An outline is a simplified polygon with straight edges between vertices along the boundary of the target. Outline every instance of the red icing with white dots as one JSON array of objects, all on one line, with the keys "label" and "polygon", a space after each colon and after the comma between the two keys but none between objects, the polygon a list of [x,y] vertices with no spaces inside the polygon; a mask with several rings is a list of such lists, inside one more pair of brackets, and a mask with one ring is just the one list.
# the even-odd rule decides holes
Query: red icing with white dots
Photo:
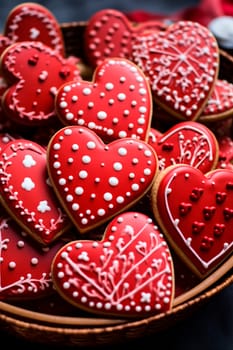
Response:
[{"label": "red icing with white dots", "polygon": [[8,38],[11,44],[22,41],[39,41],[52,48],[64,56],[65,52],[65,47],[62,32],[59,23],[52,13],[49,10],[49,9],[41,5],[31,2],[23,3],[16,6],[10,11],[7,17],[5,25],[3,34]]},{"label": "red icing with white dots", "polygon": [[205,175],[199,170],[189,165],[176,165],[168,168],[163,172],[158,180],[154,184],[152,191],[152,201],[154,214],[164,233],[170,241],[174,248],[195,273],[203,277],[207,275],[212,271],[232,253],[233,247],[232,231],[233,217],[233,170],[216,169]]},{"label": "red icing with white dots", "polygon": [[205,107],[200,115],[199,120],[204,122],[207,121],[214,121],[221,120],[225,118],[233,115],[233,84],[225,80],[216,79],[218,80],[214,83],[214,88],[209,98]]},{"label": "red icing with white dots", "polygon": [[55,103],[57,113],[62,122],[66,125],[76,125],[85,126],[96,132],[99,136],[108,141],[111,141],[118,138],[129,137],[146,140],[151,121],[152,111],[152,101],[150,87],[146,78],[140,69],[133,63],[125,59],[115,58],[113,59],[107,59],[100,65],[96,69],[92,82],[80,80],[75,82],[69,82],[63,85],[58,91]]},{"label": "red icing with white dots", "polygon": [[41,42],[25,42],[14,43],[5,50],[1,57],[1,68],[3,76],[10,86],[3,95],[2,100],[3,109],[10,119],[18,123],[32,126],[35,125],[41,125],[46,123],[55,117],[54,102],[55,96],[59,87],[68,81],[80,78],[80,72],[76,65],[71,61],[62,57],[59,53]]},{"label": "red icing with white dots", "polygon": [[148,216],[135,212],[126,212],[113,219],[107,227],[103,239],[99,241],[80,240],[71,242],[61,248],[56,255],[52,264],[52,276],[57,290],[68,302],[92,312],[110,315],[117,315],[123,317],[147,316],[167,311],[171,308],[174,294],[174,274],[172,257],[168,246],[158,228]]},{"label": "red icing with white dots", "polygon": [[60,200],[63,206],[80,232],[84,232],[105,222],[118,213],[121,212],[138,201],[151,187],[157,171],[157,157],[150,145],[143,141],[129,138],[119,139],[112,142],[107,145],[92,131],[85,127],[71,126],[67,126],[57,131],[50,141],[47,150],[47,164],[51,181]]},{"label": "red icing with white dots", "polygon": [[205,27],[196,22],[188,21],[179,21],[174,24],[170,25],[166,31],[153,32],[138,36],[135,40],[132,50],[133,61],[141,68],[150,81],[153,96],[156,102],[169,111],[177,118],[185,120],[195,120],[201,113],[213,88],[218,75],[219,59],[218,45],[215,38],[211,32]]},{"label": "red icing with white dots", "polygon": [[158,157],[160,171],[171,165],[183,163],[188,164],[200,170],[205,173],[215,168],[218,158],[218,142],[211,130],[205,126],[197,122],[191,121],[185,121],[176,124],[168,130],[155,138],[150,138],[149,142],[156,152]]},{"label": "red icing with white dots", "polygon": [[43,248],[38,245],[24,232],[20,228],[13,220],[11,217],[5,216],[0,217],[0,300],[12,300],[16,299],[21,301],[30,299],[43,297],[54,293],[54,288],[51,273],[51,264],[55,254],[64,244],[61,240],[57,241],[52,247]]},{"label": "red icing with white dots", "polygon": [[49,181],[46,163],[46,150],[42,147],[34,142],[22,139],[18,139],[10,142],[4,148],[0,155],[0,189],[1,201],[4,206],[24,230],[30,234],[35,240],[43,244],[50,244],[70,226],[69,220],[63,209],[57,199]]},{"label": "red icing with white dots", "polygon": [[126,16],[120,11],[113,9],[104,9],[97,12],[89,18],[85,28],[84,37],[84,45],[86,56],[90,65],[95,67],[102,63],[105,58],[114,57],[119,57],[129,59],[131,58],[132,46],[133,42],[137,36],[141,35],[145,30],[152,30],[156,31],[164,29],[166,26],[161,22],[153,20],[140,23],[139,24],[130,22]]}]

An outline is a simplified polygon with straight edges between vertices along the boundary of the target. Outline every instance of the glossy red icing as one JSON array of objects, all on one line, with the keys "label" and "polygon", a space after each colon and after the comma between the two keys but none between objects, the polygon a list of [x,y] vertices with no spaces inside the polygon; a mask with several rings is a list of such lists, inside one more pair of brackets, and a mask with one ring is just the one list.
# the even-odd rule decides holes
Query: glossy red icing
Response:
[{"label": "glossy red icing", "polygon": [[152,201],[154,214],[161,226],[162,230],[169,240],[174,248],[195,273],[203,277],[209,274],[232,253],[233,247],[232,231],[233,215],[233,171],[228,169],[227,170],[219,169],[214,170],[205,175],[200,170],[188,165],[176,165],[166,169],[155,183],[152,190]]},{"label": "glossy red icing", "polygon": [[51,181],[62,204],[76,226],[81,232],[85,232],[105,222],[118,213],[135,204],[151,187],[158,168],[157,157],[150,145],[143,141],[130,138],[118,139],[107,145],[92,131],[84,127],[72,126],[68,126],[58,130],[50,140],[47,151],[47,164]]},{"label": "glossy red icing", "polygon": [[158,228],[148,216],[135,212],[126,212],[113,219],[107,227],[103,239],[99,241],[80,240],[71,242],[60,249],[53,260],[52,267],[52,276],[57,290],[67,301],[76,306],[92,312],[123,317],[139,317],[152,314],[156,314],[167,311],[171,308],[174,295],[174,274],[172,257],[168,246]]}]

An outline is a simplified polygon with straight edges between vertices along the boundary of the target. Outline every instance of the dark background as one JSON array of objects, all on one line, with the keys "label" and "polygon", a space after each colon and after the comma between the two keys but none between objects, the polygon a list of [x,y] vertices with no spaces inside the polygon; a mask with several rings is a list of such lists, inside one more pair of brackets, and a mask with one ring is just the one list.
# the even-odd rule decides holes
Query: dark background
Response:
[{"label": "dark background", "polygon": [[[210,299],[200,308],[183,321],[179,321],[176,325],[163,332],[125,344],[125,346],[119,345],[108,347],[114,350],[121,348],[128,348],[145,346],[152,349],[191,350],[233,350],[233,284],[221,292]],[[47,7],[55,16],[59,22],[67,22],[87,20],[93,14],[97,11],[104,8],[113,8],[125,12],[140,10],[156,13],[167,14],[198,4],[198,0],[152,0],[135,0],[137,1],[115,0],[110,1],[104,0],[67,0],[63,1],[59,0],[52,0],[48,1],[36,1]],[[26,341],[5,335],[0,332],[1,341],[0,346],[2,350],[8,347],[22,347],[26,350],[37,348],[47,350],[52,348],[41,345],[27,343]],[[0,0],[0,30],[4,27],[6,17],[11,9],[23,1],[4,1]],[[79,346],[74,349],[81,349]]]}]

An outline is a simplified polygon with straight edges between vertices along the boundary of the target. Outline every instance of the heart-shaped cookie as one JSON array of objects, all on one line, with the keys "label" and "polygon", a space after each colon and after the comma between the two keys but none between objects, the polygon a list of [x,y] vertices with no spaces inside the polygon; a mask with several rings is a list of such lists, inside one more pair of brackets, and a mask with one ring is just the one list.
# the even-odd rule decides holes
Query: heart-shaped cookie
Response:
[{"label": "heart-shaped cookie", "polygon": [[147,80],[141,70],[133,63],[128,60],[119,58],[107,59],[100,65],[96,69],[92,82],[80,80],[75,82],[68,82],[59,89],[55,101],[55,108],[58,116],[65,125],[76,125],[85,126],[95,131],[101,137],[107,141],[111,141],[118,138],[127,137],[131,137],[146,140],[152,114],[152,101],[150,87]]},{"label": "heart-shaped cookie", "polygon": [[188,164],[200,170],[205,173],[215,168],[218,160],[218,142],[213,132],[208,128],[202,124],[194,121],[185,121],[176,124],[160,136],[149,138],[148,143],[153,147],[157,154],[159,162],[159,169],[162,170],[171,165],[183,163]]},{"label": "heart-shaped cookie", "polygon": [[22,139],[18,139],[9,142],[3,149],[0,155],[0,191],[1,201],[3,205],[10,214],[19,224],[23,229],[27,232],[37,241],[44,245],[52,242],[62,234],[70,225],[70,221],[61,206],[49,182],[46,163],[46,150],[42,147],[34,142]]},{"label": "heart-shaped cookie", "polygon": [[4,28],[3,35],[8,38],[11,44],[22,41],[39,41],[50,47],[58,52],[63,56],[65,56],[65,47],[64,43],[63,36],[59,23],[51,11],[47,8],[39,4],[31,2],[24,2],[16,6],[10,11],[6,19],[6,22]]},{"label": "heart-shaped cookie", "polygon": [[174,117],[184,120],[196,120],[201,113],[212,91],[218,75],[219,67],[219,54],[217,41],[213,35],[207,28],[196,22],[188,21],[179,21],[167,27],[167,31],[152,32],[137,37],[134,42],[132,50],[133,61],[141,68],[150,81],[153,96],[156,102],[174,115]]},{"label": "heart-shaped cookie", "polygon": [[41,42],[32,41],[30,42],[20,42],[13,44],[6,48],[1,56],[1,73],[9,85],[2,97],[2,106],[9,119],[17,123],[25,125],[34,126],[48,124],[55,116],[54,99],[59,87],[68,81],[80,78],[80,71],[74,62],[63,57],[56,51]]},{"label": "heart-shaped cookie", "polygon": [[1,216],[0,221],[0,300],[25,300],[44,297],[54,292],[53,282],[51,276],[51,264],[55,254],[64,244],[63,240],[59,240],[50,247],[43,248],[38,245],[15,223],[11,217],[7,216]]},{"label": "heart-shaped cookie", "polygon": [[123,317],[141,317],[146,315],[155,314],[167,311],[171,308],[174,295],[174,281],[173,260],[168,246],[158,228],[148,216],[135,212],[126,212],[113,219],[107,227],[103,239],[99,241],[81,240],[69,242],[58,251],[52,263],[52,276],[56,291],[69,302],[76,306],[92,312]]},{"label": "heart-shaped cookie", "polygon": [[232,231],[233,217],[233,171],[228,169],[216,169],[204,175],[200,170],[188,165],[175,165],[167,168],[158,175],[154,183],[151,196],[154,215],[162,230],[169,240],[172,246],[183,260],[196,274],[202,278],[208,275],[222,263],[233,251],[233,235]]},{"label": "heart-shaped cookie", "polygon": [[50,180],[64,208],[80,232],[84,232],[98,226],[137,202],[151,187],[158,168],[157,156],[150,145],[143,141],[130,138],[118,139],[107,145],[92,131],[85,127],[71,126],[67,126],[57,131],[48,144],[47,155],[47,163]]},{"label": "heart-shaped cookie", "polygon": [[146,30],[161,30],[166,28],[165,24],[161,22],[153,20],[140,23],[132,23],[123,12],[113,9],[104,9],[94,13],[89,19],[86,25],[84,35],[84,43],[85,55],[89,63],[93,67],[95,67],[102,63],[105,58],[114,57],[119,57],[129,59],[131,58],[132,45],[135,38]]}]

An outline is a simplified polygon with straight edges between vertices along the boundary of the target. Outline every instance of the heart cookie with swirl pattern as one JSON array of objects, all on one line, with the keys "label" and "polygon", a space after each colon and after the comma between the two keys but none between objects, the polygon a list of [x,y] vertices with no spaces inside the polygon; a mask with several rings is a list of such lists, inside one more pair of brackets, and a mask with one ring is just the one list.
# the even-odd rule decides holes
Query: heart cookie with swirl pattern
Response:
[{"label": "heart cookie with swirl pattern", "polygon": [[22,139],[17,139],[7,143],[0,154],[0,196],[1,202],[10,215],[15,219],[20,226],[38,242],[43,245],[51,244],[57,238],[70,227],[70,223],[53,190],[48,177],[46,162],[46,149],[34,142]]},{"label": "heart cookie with swirl pattern", "polygon": [[219,67],[219,54],[217,41],[209,29],[196,22],[188,21],[179,21],[167,27],[167,31],[151,32],[137,37],[134,42],[132,50],[133,61],[138,65],[149,79],[154,99],[160,106],[172,114],[176,118],[183,120],[196,120],[203,110],[212,91],[218,75]]},{"label": "heart cookie with swirl pattern", "polygon": [[126,318],[133,317],[141,317],[168,311],[172,306],[174,294],[174,274],[172,257],[168,246],[158,228],[148,216],[135,212],[125,212],[113,219],[105,230],[104,238],[100,241],[85,240],[71,241],[61,248],[54,257],[52,264],[52,276],[56,289],[60,295],[73,305],[95,313],[101,313],[101,315],[115,315]]},{"label": "heart cookie with swirl pattern", "polygon": [[75,225],[81,233],[87,232],[112,218],[112,217],[135,204],[150,189],[156,176],[158,167],[157,156],[150,145],[141,140],[135,140],[131,138],[125,138],[116,140],[108,144],[103,143],[102,139],[95,133],[87,128],[75,126],[67,126],[57,131],[50,140],[47,150],[47,164],[50,180],[63,207]]},{"label": "heart cookie with swirl pattern", "polygon": [[159,135],[149,138],[149,144],[153,147],[156,152],[158,157],[160,171],[171,165],[183,163],[188,164],[200,170],[205,173],[215,168],[218,160],[218,142],[213,132],[203,124],[193,121],[184,121],[176,124],[165,132]]},{"label": "heart cookie with swirl pattern", "polygon": [[152,203],[154,215],[162,230],[167,237],[173,247],[184,261],[198,276],[202,278],[208,275],[230,256],[233,250],[233,237],[232,233],[233,215],[233,171],[228,169],[215,169],[204,175],[200,170],[188,165],[175,165],[167,168],[158,175],[154,183],[152,190]]}]

